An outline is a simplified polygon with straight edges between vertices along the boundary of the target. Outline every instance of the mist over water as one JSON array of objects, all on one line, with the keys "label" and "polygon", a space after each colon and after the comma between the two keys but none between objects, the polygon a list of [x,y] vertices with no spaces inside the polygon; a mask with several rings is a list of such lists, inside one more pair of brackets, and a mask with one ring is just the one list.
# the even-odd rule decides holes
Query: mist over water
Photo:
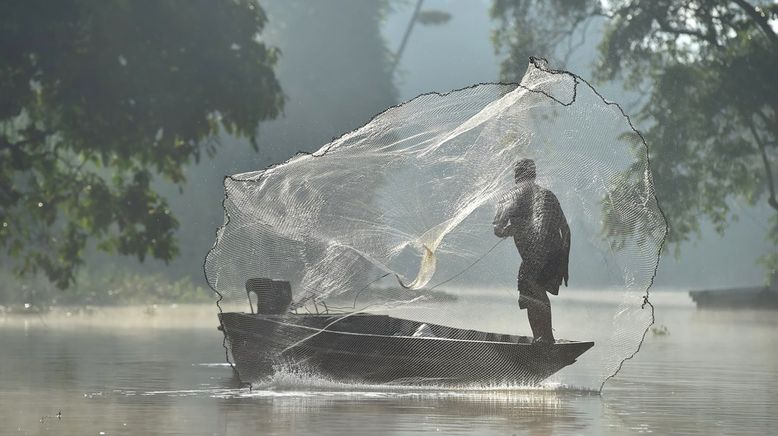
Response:
[{"label": "mist over water", "polygon": [[[539,388],[512,386],[484,386],[466,389],[356,385],[334,382],[312,375],[281,373],[250,389],[239,385],[226,361],[212,306],[158,306],[153,315],[144,307],[97,309],[89,313],[50,313],[41,317],[12,315],[0,316],[0,350],[0,374],[4,374],[0,390],[0,419],[5,429],[20,434],[215,434],[361,433],[368,429],[375,434],[413,434],[432,431],[465,434],[619,434],[638,432],[704,434],[769,434],[774,426],[778,397],[772,388],[778,381],[778,322],[770,311],[697,311],[686,295],[676,292],[655,292],[652,297],[657,310],[657,324],[666,327],[669,334],[649,333],[641,351],[601,393],[576,387],[572,373],[583,371],[586,355]],[[462,322],[476,322],[502,330],[526,332],[524,314],[518,311],[512,297],[505,292],[505,311],[470,316]],[[558,337],[585,339],[575,326],[575,302],[552,301]],[[453,303],[447,310],[480,313],[472,299]],[[588,305],[592,312],[609,313],[605,303]],[[597,292],[569,293],[570,300],[592,296]],[[498,292],[488,298],[502,298]]]}]

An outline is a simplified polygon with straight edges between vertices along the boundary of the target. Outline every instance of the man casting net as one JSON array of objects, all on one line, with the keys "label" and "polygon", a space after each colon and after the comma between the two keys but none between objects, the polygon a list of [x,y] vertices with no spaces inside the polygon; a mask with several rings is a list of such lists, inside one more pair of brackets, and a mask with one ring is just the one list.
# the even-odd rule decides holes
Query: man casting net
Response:
[{"label": "man casting net", "polygon": [[[571,73],[549,69],[543,60],[532,59],[521,84],[483,84],[445,94],[426,94],[381,113],[364,126],[330,142],[311,155],[299,155],[282,164],[260,171],[225,178],[225,222],[204,265],[208,282],[220,297],[220,319],[241,378],[251,383],[277,371],[293,371],[356,382],[402,384],[511,385],[538,384],[556,372],[555,382],[598,388],[636,350],[653,318],[651,305],[646,304],[666,226],[655,197],[645,144],[617,105],[607,102],[586,82]],[[516,303],[516,268],[519,263],[520,306],[529,308],[530,329],[520,317]],[[553,331],[548,300],[568,278],[570,287],[555,302]],[[519,250],[503,242],[511,236]]]}]

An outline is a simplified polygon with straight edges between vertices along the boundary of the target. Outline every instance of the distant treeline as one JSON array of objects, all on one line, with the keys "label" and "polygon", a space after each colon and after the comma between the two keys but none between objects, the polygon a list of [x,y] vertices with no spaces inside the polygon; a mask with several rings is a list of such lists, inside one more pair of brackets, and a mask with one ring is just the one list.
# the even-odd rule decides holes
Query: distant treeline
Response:
[{"label": "distant treeline", "polygon": [[45,311],[54,306],[119,305],[174,303],[182,304],[189,303],[211,303],[215,300],[214,293],[206,287],[195,285],[189,277],[172,279],[160,274],[140,274],[121,271],[105,271],[101,272],[82,270],[77,277],[77,284],[65,291],[59,289],[45,278],[41,276],[21,279],[8,272],[0,272],[0,305],[13,312],[38,312]]}]

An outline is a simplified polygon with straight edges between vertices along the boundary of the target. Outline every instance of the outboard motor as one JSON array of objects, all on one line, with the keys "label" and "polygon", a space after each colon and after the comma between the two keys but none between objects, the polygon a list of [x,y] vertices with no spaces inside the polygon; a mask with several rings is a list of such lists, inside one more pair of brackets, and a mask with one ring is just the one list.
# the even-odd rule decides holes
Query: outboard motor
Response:
[{"label": "outboard motor", "polygon": [[286,281],[274,280],[267,278],[252,278],[246,281],[246,289],[252,315],[255,312],[252,304],[251,293],[256,294],[257,304],[256,314],[261,314],[270,315],[287,313],[292,301],[292,295],[290,283]]}]

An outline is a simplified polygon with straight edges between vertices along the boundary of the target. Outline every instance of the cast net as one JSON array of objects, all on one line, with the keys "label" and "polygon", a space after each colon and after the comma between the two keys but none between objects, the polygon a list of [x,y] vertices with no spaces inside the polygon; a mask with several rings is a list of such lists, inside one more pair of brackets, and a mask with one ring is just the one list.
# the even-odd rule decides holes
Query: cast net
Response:
[{"label": "cast net", "polygon": [[[349,383],[460,385],[468,387],[552,383],[597,388],[635,353],[654,317],[648,296],[667,226],[656,200],[644,141],[618,106],[605,100],[586,82],[572,73],[549,69],[544,61],[533,58],[520,84],[483,84],[443,94],[426,94],[380,113],[364,126],[330,142],[313,154],[301,154],[265,170],[225,178],[225,222],[205,263],[206,280],[219,295],[220,317],[230,354],[243,381],[256,382],[280,372]],[[517,275],[521,260],[510,229],[506,238],[495,236],[495,214],[516,196],[516,164],[526,158],[535,161],[537,191],[554,193],[570,228],[569,285],[551,298],[555,344],[534,344],[526,312],[518,310]],[[534,228],[520,243],[534,247],[554,245],[538,235],[551,223],[548,196],[521,194],[525,205],[513,212],[513,227]],[[557,267],[535,273],[562,281],[559,256],[549,256]],[[527,295],[538,295],[536,278],[530,270]],[[524,251],[524,256],[543,267],[543,258]]]}]

